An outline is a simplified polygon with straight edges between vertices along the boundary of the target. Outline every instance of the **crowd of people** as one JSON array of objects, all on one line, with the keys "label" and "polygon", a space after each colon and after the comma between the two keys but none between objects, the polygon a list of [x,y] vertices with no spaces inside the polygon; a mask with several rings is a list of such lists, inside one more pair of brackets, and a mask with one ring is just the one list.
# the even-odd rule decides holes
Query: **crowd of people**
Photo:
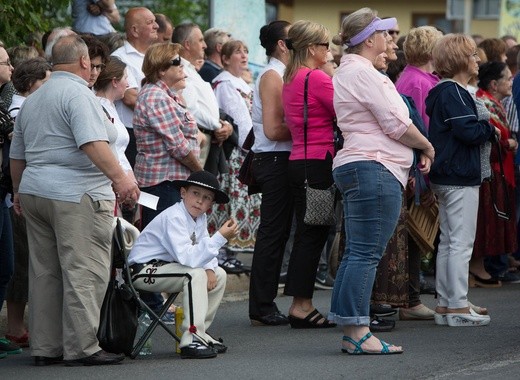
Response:
[{"label": "crowd of people", "polygon": [[[341,351],[353,355],[403,353],[404,347],[384,342],[371,333],[391,330],[396,322],[379,318],[398,309],[400,320],[433,320],[438,326],[485,326],[492,321],[487,309],[468,301],[468,287],[496,287],[520,281],[517,228],[520,211],[518,136],[519,131],[520,81],[516,75],[520,48],[512,36],[493,38],[444,33],[431,25],[414,28],[401,38],[396,18],[379,18],[376,11],[365,7],[345,17],[335,37],[323,25],[310,21],[273,21],[259,30],[259,39],[269,61],[252,82],[248,68],[248,46],[238,37],[216,27],[203,32],[194,22],[175,25],[166,16],[142,7],[131,8],[124,16],[124,34],[114,31],[120,17],[114,0],[88,1],[73,1],[73,28],[57,28],[43,35],[41,50],[29,46],[0,47],[0,140],[2,147],[0,242],[0,309],[7,300],[8,328],[0,342],[0,358],[29,346],[36,365],[97,365],[119,363],[125,356],[101,349],[96,334],[109,277],[114,216],[122,217],[142,231],[128,257],[135,285],[152,310],[161,310],[165,293],[184,291],[183,305],[191,317],[181,325],[181,358],[211,358],[228,351],[223,341],[208,334],[224,292],[227,274],[239,274],[246,269],[236,257],[237,252],[251,252],[249,318],[252,326],[290,325],[294,329],[342,328]],[[336,202],[342,209],[338,234],[341,260],[327,267],[331,235],[338,227],[306,223],[307,189],[336,189]],[[413,207],[438,215],[439,232],[431,250],[408,227]],[[421,257],[434,251],[436,306],[432,311],[421,302]],[[332,290],[330,311],[322,313],[313,306],[313,293],[323,267]],[[286,313],[279,310],[276,303],[283,261],[287,262],[283,293],[293,299]],[[156,210],[138,204],[141,193],[158,196]],[[248,164],[250,186],[238,181],[238,174]],[[29,327],[24,326],[25,305],[29,304]],[[157,281],[145,277],[151,272],[165,275]],[[162,318],[171,322],[171,311]],[[331,44],[339,46],[334,57]]]}]

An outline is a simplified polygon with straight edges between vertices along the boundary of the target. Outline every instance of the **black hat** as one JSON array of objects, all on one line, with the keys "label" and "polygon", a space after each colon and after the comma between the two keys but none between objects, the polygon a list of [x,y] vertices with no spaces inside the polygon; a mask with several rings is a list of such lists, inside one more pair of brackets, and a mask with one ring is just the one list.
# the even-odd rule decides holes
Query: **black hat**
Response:
[{"label": "black hat", "polygon": [[217,179],[214,175],[207,171],[202,170],[194,172],[185,180],[176,180],[172,181],[173,185],[178,188],[183,187],[187,187],[191,185],[199,186],[213,191],[215,194],[215,201],[220,204],[229,202],[229,198],[226,193],[225,193],[219,189],[220,185]]}]

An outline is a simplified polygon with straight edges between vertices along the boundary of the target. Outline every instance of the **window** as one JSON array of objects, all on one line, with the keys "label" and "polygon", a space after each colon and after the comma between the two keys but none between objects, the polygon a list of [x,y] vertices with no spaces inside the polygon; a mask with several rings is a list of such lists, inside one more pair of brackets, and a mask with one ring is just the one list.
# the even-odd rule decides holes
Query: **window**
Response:
[{"label": "window", "polygon": [[447,0],[446,13],[446,18],[449,20],[463,20],[464,18],[464,6],[465,0]]},{"label": "window", "polygon": [[463,31],[463,20],[459,20],[447,19],[446,15],[442,13],[437,14],[433,13],[424,14],[422,13],[412,13],[412,27],[417,27],[426,25],[430,25],[435,27],[445,33],[459,33]]},{"label": "window", "polygon": [[474,0],[473,9],[473,17],[476,19],[498,19],[500,11],[500,0]]}]

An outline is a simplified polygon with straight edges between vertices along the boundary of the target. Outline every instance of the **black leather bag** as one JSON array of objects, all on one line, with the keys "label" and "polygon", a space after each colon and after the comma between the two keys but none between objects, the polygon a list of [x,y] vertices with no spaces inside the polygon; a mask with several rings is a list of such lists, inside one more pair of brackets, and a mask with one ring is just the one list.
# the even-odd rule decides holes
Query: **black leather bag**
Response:
[{"label": "black leather bag", "polygon": [[138,304],[129,288],[125,283],[123,279],[124,249],[119,242],[123,240],[114,237],[112,245],[113,256],[111,276],[102,306],[100,314],[100,323],[97,335],[100,347],[105,351],[118,354],[123,353],[128,356],[131,354],[138,325],[138,315],[139,309]]}]

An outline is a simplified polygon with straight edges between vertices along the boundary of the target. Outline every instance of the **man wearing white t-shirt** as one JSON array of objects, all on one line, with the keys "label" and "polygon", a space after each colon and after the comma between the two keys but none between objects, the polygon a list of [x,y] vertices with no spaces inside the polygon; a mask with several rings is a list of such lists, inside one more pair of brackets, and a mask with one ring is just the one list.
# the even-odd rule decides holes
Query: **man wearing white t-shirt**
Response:
[{"label": "man wearing white t-shirt", "polygon": [[158,37],[157,30],[159,27],[155,20],[154,14],[148,9],[144,7],[136,7],[129,10],[125,16],[125,31],[127,40],[123,46],[113,52],[112,55],[117,57],[127,64],[128,79],[129,87],[126,91],[123,99],[115,103],[118,114],[121,120],[129,132],[130,140],[128,147],[125,153],[132,167],[134,166],[135,158],[137,153],[134,133],[132,124],[133,112],[137,98],[138,93],[141,88],[141,82],[144,77],[142,70],[142,65],[147,48],[152,44],[157,41]]}]

